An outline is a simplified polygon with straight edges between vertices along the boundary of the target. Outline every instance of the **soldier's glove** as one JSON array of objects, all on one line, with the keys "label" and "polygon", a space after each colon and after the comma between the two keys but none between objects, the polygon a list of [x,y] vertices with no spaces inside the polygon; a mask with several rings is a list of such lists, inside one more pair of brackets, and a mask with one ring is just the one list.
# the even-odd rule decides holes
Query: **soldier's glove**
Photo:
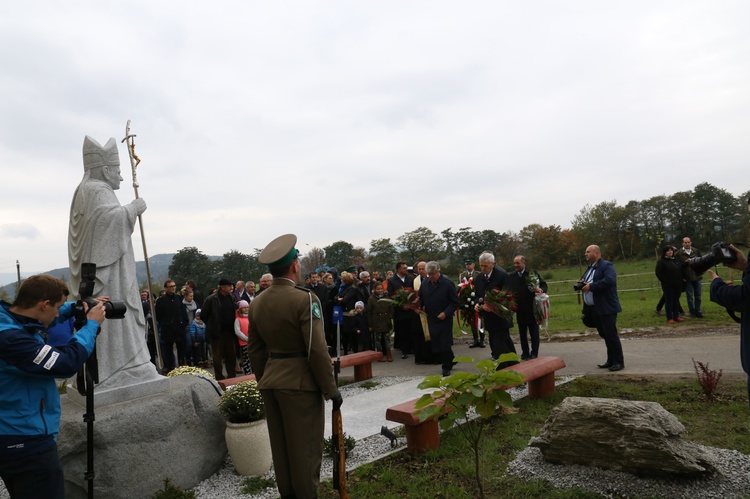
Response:
[{"label": "soldier's glove", "polygon": [[343,399],[340,393],[340,392],[337,391],[336,393],[331,399],[333,403],[333,410],[336,411],[340,409],[340,408],[343,403]]}]

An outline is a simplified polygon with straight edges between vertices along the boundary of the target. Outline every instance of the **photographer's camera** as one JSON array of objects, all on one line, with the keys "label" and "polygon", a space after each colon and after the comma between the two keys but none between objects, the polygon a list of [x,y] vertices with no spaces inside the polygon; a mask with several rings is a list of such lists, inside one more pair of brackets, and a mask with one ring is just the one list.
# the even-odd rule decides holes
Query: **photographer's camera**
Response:
[{"label": "photographer's camera", "polygon": [[721,263],[726,266],[736,262],[737,258],[736,254],[729,248],[729,243],[723,242],[718,242],[713,244],[709,253],[700,257],[694,257],[687,260],[687,262],[691,269],[697,274],[702,274],[708,270],[708,269]]}]

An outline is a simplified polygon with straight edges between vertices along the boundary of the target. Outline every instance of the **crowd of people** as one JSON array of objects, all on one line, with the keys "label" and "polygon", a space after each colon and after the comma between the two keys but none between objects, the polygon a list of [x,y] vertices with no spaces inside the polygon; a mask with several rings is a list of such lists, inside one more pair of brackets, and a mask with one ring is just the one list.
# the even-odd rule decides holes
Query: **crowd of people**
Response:
[{"label": "crowd of people", "polygon": [[[439,263],[420,261],[411,266],[399,261],[393,271],[371,273],[361,265],[341,272],[336,268],[325,267],[305,275],[302,286],[310,290],[320,302],[327,346],[332,356],[370,350],[382,351],[382,362],[393,362],[395,349],[402,359],[413,358],[415,363],[442,365],[442,374],[448,375],[452,367],[453,321],[458,309],[458,291],[453,281],[441,274]],[[175,281],[167,280],[154,305],[165,374],[181,365],[213,367],[219,380],[253,372],[247,353],[248,310],[251,302],[272,284],[273,277],[269,272],[259,279],[257,289],[254,281],[231,281],[223,278],[204,300],[193,281],[187,281],[178,293]],[[514,259],[514,271],[510,275],[495,263],[494,255],[486,252],[479,256],[480,273],[473,258],[468,258],[458,281],[476,286],[477,298],[481,299],[486,291],[495,288],[509,289],[516,293],[518,308],[516,315],[521,341],[521,360],[533,359],[539,355],[539,327],[533,312],[534,295],[547,292],[547,285],[534,271],[538,284],[529,289],[525,256],[519,255]],[[472,348],[486,348],[485,336],[489,337],[490,355],[494,359],[505,353],[517,353],[509,333],[514,321],[496,316],[489,307],[477,305],[474,319],[468,324],[473,334]],[[153,332],[148,291],[143,290],[141,298],[148,325],[148,343],[152,361],[156,362],[157,351]],[[401,289],[408,291],[411,301],[406,304],[396,304],[392,298]]]}]

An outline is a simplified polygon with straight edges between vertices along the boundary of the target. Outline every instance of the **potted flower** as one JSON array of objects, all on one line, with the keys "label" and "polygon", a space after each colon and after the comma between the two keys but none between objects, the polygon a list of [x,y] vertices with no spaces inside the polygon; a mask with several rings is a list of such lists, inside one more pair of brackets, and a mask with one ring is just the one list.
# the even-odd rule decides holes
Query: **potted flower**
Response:
[{"label": "potted flower", "polygon": [[227,421],[225,436],[228,450],[238,474],[243,475],[261,475],[269,470],[272,462],[270,443],[266,424],[263,400],[255,380],[238,383],[228,388],[220,398],[218,406],[219,411]]}]

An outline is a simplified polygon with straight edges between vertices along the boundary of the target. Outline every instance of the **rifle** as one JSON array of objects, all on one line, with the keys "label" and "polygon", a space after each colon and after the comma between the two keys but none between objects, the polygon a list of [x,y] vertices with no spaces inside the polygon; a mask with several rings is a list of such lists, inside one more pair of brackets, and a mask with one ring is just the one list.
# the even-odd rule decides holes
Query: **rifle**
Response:
[{"label": "rifle", "polygon": [[[332,439],[333,461],[333,489],[338,490],[340,499],[348,499],[348,495],[346,491],[346,463],[345,444],[343,432],[343,425],[340,406],[337,410],[334,405],[332,412]],[[339,311],[337,325],[336,352],[336,359],[334,362],[334,376],[337,387],[341,363],[340,358],[340,326],[342,318]],[[334,320],[336,320],[336,313],[334,310]]]}]

